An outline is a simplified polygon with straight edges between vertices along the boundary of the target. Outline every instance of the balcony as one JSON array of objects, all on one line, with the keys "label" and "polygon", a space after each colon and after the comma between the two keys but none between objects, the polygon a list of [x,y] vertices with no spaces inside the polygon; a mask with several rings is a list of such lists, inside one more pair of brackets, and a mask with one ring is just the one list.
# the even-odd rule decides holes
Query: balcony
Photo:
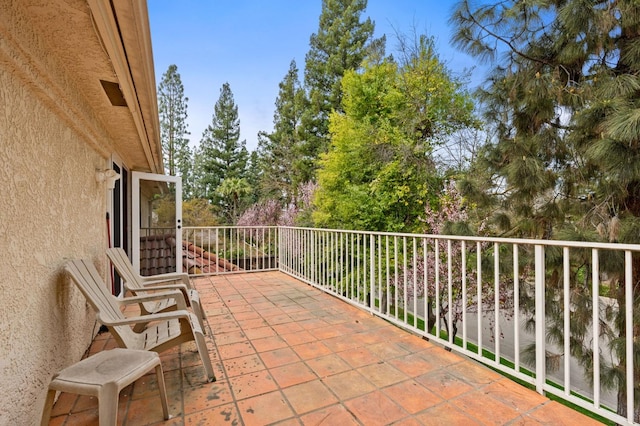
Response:
[{"label": "balcony", "polygon": [[[201,296],[208,320],[207,343],[218,381],[207,384],[195,347],[185,344],[178,350],[161,354],[167,382],[172,419],[163,423],[153,376],[149,374],[122,392],[119,419],[125,424],[464,424],[485,423],[600,424],[553,400],[560,398],[615,423],[633,424],[633,417],[615,413],[615,399],[600,382],[604,374],[604,358],[622,366],[624,388],[632,396],[622,401],[634,413],[634,362],[622,363],[607,351],[611,342],[605,336],[612,312],[622,312],[625,324],[619,349],[633,360],[633,304],[618,307],[615,301],[601,294],[613,280],[600,271],[600,262],[620,261],[624,300],[632,300],[632,263],[640,246],[630,245],[357,232],[295,228],[185,228],[185,243],[233,264],[244,264],[241,270],[191,268],[192,279]],[[603,354],[593,362],[593,382],[584,379],[584,371],[577,371],[573,357],[563,356],[559,361],[548,354],[559,351],[571,352],[576,292],[581,292],[598,309],[591,309],[587,335],[604,337],[588,341],[594,352]],[[63,394],[54,408],[51,424],[89,424],[97,419],[96,400]],[[90,351],[99,351],[115,345],[107,333],[97,336]],[[548,344],[550,321],[560,318],[563,335]],[[554,361],[559,368],[553,374],[548,367]],[[188,265],[198,265],[199,259],[189,259]],[[578,263],[579,275],[571,275]]]}]

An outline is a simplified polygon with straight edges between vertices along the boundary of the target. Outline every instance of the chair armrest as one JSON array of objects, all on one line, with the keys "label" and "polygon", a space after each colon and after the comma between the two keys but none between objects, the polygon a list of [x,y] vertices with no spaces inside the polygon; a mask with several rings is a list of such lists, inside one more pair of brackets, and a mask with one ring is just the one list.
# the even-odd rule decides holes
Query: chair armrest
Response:
[{"label": "chair armrest", "polygon": [[[177,309],[180,310],[186,310],[187,305],[184,294],[178,290],[159,292],[151,292],[151,290],[145,290],[152,293],[144,295],[138,295],[127,297],[120,299],[120,304],[136,304],[144,302],[152,301],[156,301],[166,299],[173,299],[176,301]],[[144,289],[139,291],[145,291]]]},{"label": "chair armrest", "polygon": [[129,288],[125,282],[125,286],[130,292],[143,291],[150,291],[163,289],[164,290],[179,290],[185,293],[190,289],[184,283],[174,284],[167,284],[164,282],[160,282],[158,283],[143,283],[145,287],[143,288]]},{"label": "chair armrest", "polygon": [[176,319],[187,319],[190,323],[194,323],[189,312],[185,310],[174,311],[152,314],[141,316],[126,317],[122,319],[117,320],[103,321],[99,312],[95,315],[99,322],[107,326],[112,326],[129,325],[141,323],[147,323],[155,321],[162,321]]},{"label": "chair armrest", "polygon": [[164,274],[155,275],[151,276],[139,276],[140,280],[144,285],[148,285],[152,283],[181,282],[191,289],[191,283],[190,283],[188,274],[184,273],[166,273]]}]

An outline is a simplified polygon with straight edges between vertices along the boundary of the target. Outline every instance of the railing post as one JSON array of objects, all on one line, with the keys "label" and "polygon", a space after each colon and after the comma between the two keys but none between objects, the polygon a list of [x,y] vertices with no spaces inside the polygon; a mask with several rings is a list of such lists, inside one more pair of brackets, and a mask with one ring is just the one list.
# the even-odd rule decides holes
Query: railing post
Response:
[{"label": "railing post", "polygon": [[375,252],[374,254],[375,246],[374,235],[370,233],[369,237],[370,243],[370,257],[370,278],[369,276],[370,282],[370,290],[369,295],[370,293],[369,299],[370,311],[373,316],[375,308],[375,292],[376,288],[375,281]]},{"label": "railing post", "polygon": [[545,375],[546,363],[546,353],[545,348],[546,344],[545,331],[545,256],[543,245],[535,245],[535,313],[536,363],[536,376],[535,380],[536,390],[539,394],[544,394]]},{"label": "railing post", "polygon": [[277,258],[278,270],[282,272],[282,260],[281,255],[282,253],[280,245],[280,231],[281,227],[277,226],[275,229],[275,239],[274,250],[276,251],[275,255]]}]

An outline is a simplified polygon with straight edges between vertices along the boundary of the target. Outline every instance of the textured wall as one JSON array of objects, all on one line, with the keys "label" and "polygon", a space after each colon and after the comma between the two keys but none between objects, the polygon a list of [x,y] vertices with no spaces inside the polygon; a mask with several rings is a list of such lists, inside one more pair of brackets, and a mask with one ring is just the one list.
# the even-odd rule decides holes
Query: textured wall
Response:
[{"label": "textured wall", "polygon": [[104,218],[106,191],[95,179],[95,168],[104,167],[105,160],[92,151],[22,85],[0,69],[0,117],[10,118],[11,126],[0,126],[0,156],[3,160],[0,169],[2,192],[0,214],[0,240],[3,266],[0,281],[0,351],[0,424],[35,424],[41,408],[47,383],[53,372],[79,359],[90,343],[94,326],[93,315],[79,292],[62,274],[61,269],[66,259],[77,257],[91,257],[102,262],[101,254],[106,246]]},{"label": "textured wall", "polygon": [[[94,140],[89,144],[76,123],[72,122],[62,106],[65,99],[76,108],[74,114],[83,114],[83,106],[74,99],[73,86],[64,86],[65,92],[48,92],[54,81],[64,81],[64,72],[54,66],[38,43],[28,44],[34,38],[28,26],[22,27],[25,34],[12,40],[1,33],[12,34],[10,16],[5,13],[0,18],[0,223],[0,362],[0,425],[29,425],[38,423],[48,383],[54,372],[80,359],[90,343],[96,326],[94,315],[81,294],[61,271],[66,259],[77,257],[92,258],[101,271],[105,271],[104,249],[106,245],[105,218],[107,194],[106,186],[95,181],[95,170],[108,164],[104,154],[95,151],[96,143],[109,147],[107,142]],[[86,111],[82,119],[92,121],[92,114]],[[24,62],[39,61],[33,69]]]}]

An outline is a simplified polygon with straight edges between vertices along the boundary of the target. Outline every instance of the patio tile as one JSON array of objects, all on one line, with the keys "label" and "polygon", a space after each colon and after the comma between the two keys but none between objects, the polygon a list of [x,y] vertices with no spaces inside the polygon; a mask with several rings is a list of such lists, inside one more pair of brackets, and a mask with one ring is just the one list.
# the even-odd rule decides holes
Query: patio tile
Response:
[{"label": "patio tile", "polygon": [[[263,314],[263,318],[273,327],[278,325],[291,324],[294,328],[296,324],[289,315],[288,315],[281,312],[275,315],[266,317]],[[283,330],[287,331],[285,326]]]},{"label": "patio tile", "polygon": [[439,368],[444,368],[451,369],[453,364],[458,364],[462,363],[465,359],[458,355],[441,347],[435,345],[431,348],[420,352],[420,353],[426,360],[434,364]]},{"label": "patio tile", "polygon": [[234,318],[240,323],[242,323],[245,321],[253,320],[262,318],[259,312],[257,312],[249,306],[247,306],[244,311],[238,311],[238,309],[232,310]]},{"label": "patio tile", "polygon": [[238,406],[244,425],[249,426],[270,424],[292,418],[296,415],[289,406],[285,397],[280,391],[276,391],[246,399],[238,402]]},{"label": "patio tile", "polygon": [[282,348],[287,346],[287,344],[281,337],[277,336],[272,336],[268,337],[254,340],[251,341],[257,352],[262,352],[271,351],[277,349]]},{"label": "patio tile", "polygon": [[410,377],[417,377],[431,371],[435,370],[437,367],[426,360],[419,354],[411,354],[387,361],[387,362]]},{"label": "patio tile", "polygon": [[249,337],[248,332],[256,329],[262,328],[268,325],[266,321],[260,316],[259,318],[246,319],[239,322],[239,326]]},{"label": "patio tile", "polygon": [[237,400],[244,399],[273,391],[277,389],[277,386],[273,378],[267,370],[264,370],[244,375],[229,378],[229,382],[234,395]]},{"label": "patio tile", "polygon": [[277,349],[272,351],[260,353],[260,357],[267,368],[272,368],[300,361],[300,359],[294,351],[288,347]]},{"label": "patio tile", "polygon": [[405,410],[411,414],[415,414],[425,409],[442,402],[442,398],[438,396],[413,380],[408,380],[383,389],[384,393],[393,400]]},{"label": "patio tile", "polygon": [[391,341],[383,341],[383,342],[368,346],[369,351],[383,360],[389,360],[410,354],[408,351],[395,344],[395,342]]},{"label": "patio tile", "polygon": [[293,346],[302,344],[310,342],[317,340],[317,338],[312,334],[308,332],[303,330],[304,331],[292,332],[294,333],[281,334],[281,337],[288,345]]},{"label": "patio tile", "polygon": [[73,407],[72,412],[81,412],[89,409],[93,409],[98,407],[98,401],[97,397],[90,396],[86,395],[79,395]]},{"label": "patio tile", "polygon": [[297,414],[302,414],[334,404],[339,401],[320,380],[313,381],[301,384],[284,389],[283,392]]},{"label": "patio tile", "polygon": [[228,404],[233,402],[230,387],[228,383],[216,383],[218,382],[196,387],[184,389],[184,414],[190,414],[195,412],[209,409],[215,407]]},{"label": "patio tile", "polygon": [[51,416],[54,417],[63,414],[67,414],[71,412],[79,396],[80,395],[75,394],[62,392],[59,397],[57,401],[53,407],[51,412]]},{"label": "patio tile", "polygon": [[224,359],[228,359],[250,355],[256,353],[252,345],[248,340],[244,342],[234,343],[233,344],[218,346],[218,350],[221,358]]},{"label": "patio tile", "polygon": [[307,365],[321,378],[334,375],[349,370],[351,367],[336,354],[332,354],[323,357],[311,359],[307,361]]},{"label": "patio tile", "polygon": [[408,376],[387,363],[381,362],[360,368],[356,370],[378,387],[385,387],[408,379]]},{"label": "patio tile", "polygon": [[248,339],[244,332],[239,330],[235,330],[231,332],[222,332],[216,333],[215,339],[216,343],[221,346],[235,343],[239,343],[243,342],[248,341]]},{"label": "patio tile", "polygon": [[601,425],[601,423],[593,419],[582,416],[581,415],[577,421],[576,411],[573,410],[554,401],[548,401],[548,402],[539,407],[527,414],[526,418],[531,419],[545,425],[555,424],[560,425],[566,425],[575,424],[579,421],[580,426],[592,426]]},{"label": "patio tile", "polygon": [[375,390],[375,386],[363,376],[355,370],[351,370],[346,372],[334,375],[323,379],[323,382],[342,400],[346,400],[367,394]]},{"label": "patio tile", "polygon": [[345,402],[346,407],[352,412],[361,423],[370,426],[378,426],[388,425],[393,423],[408,416],[408,413],[399,406],[383,393],[379,390],[371,393]]},{"label": "patio tile", "polygon": [[[98,408],[97,408],[76,413],[72,416],[66,417],[67,416],[61,418],[65,420],[64,426],[99,426]],[[56,417],[58,418],[52,419],[54,423],[50,421],[49,426],[55,423],[58,423],[61,417]]]},{"label": "patio tile", "polygon": [[429,389],[436,394],[447,400],[474,389],[472,386],[461,380],[444,370],[435,370],[435,371],[419,376],[415,380]]},{"label": "patio tile", "polygon": [[126,423],[138,425],[151,424],[163,421],[164,420],[162,406],[159,399],[159,394],[154,397],[150,397],[131,401],[126,414]]},{"label": "patio tile", "polygon": [[257,354],[253,354],[242,357],[239,357],[224,361],[222,361],[228,377],[232,377],[246,374],[262,370],[266,368],[261,359]]},{"label": "patio tile", "polygon": [[467,393],[457,398],[450,401],[450,403],[471,417],[476,419],[483,424],[494,425],[502,425],[517,418],[521,413],[515,409],[497,400],[491,398],[487,398],[485,392],[480,390]]},{"label": "patio tile", "polygon": [[226,404],[209,410],[199,411],[189,415],[184,415],[184,426],[198,426],[221,425],[236,425],[241,424],[240,416],[236,407],[235,404]]},{"label": "patio tile", "polygon": [[347,411],[343,405],[336,404],[313,412],[300,417],[300,419],[304,425],[333,425],[348,426],[350,425],[357,426],[361,424],[356,421],[351,413]]},{"label": "patio tile", "polygon": [[[280,335],[284,335],[292,333],[299,332],[305,330],[296,322],[292,320],[291,321],[283,324],[277,324],[272,326],[273,330]],[[291,319],[290,317],[287,318]]]},{"label": "patio tile", "polygon": [[[585,426],[597,423],[509,380],[487,368],[422,339],[279,272],[203,277],[193,280],[209,315],[207,328],[212,326],[205,340],[218,382],[208,383],[194,343],[186,343],[161,353],[172,420],[162,421],[155,376],[149,373],[122,391],[118,408],[120,424],[177,426],[192,425],[272,425],[287,426],[313,424],[338,425],[436,425],[510,424],[514,425],[577,424]],[[50,425],[98,425],[97,401],[93,398],[62,393],[54,408]],[[88,352],[93,353],[116,345],[109,333],[100,333]]]},{"label": "patio tile", "polygon": [[332,351],[320,341],[315,341],[292,347],[299,357],[305,360],[311,359],[330,354]]},{"label": "patio tile", "polygon": [[330,338],[324,340],[324,344],[334,352],[340,352],[353,349],[359,347],[359,343],[353,340],[351,335],[343,335]]},{"label": "patio tile", "polygon": [[543,396],[536,393],[532,394],[530,390],[525,387],[506,378],[501,378],[500,380],[492,383],[482,388],[482,391],[493,398],[515,409],[520,412],[525,412],[541,404],[545,403],[547,399]]},{"label": "patio tile", "polygon": [[472,385],[477,386],[486,385],[502,378],[500,375],[487,367],[478,364],[472,361],[465,360],[465,361],[452,365],[447,368],[448,372],[462,380]]},{"label": "patio tile", "polygon": [[298,363],[289,364],[271,369],[270,373],[281,388],[285,388],[302,383],[311,381],[317,379],[316,375],[304,362],[296,362]]},{"label": "patio tile", "polygon": [[342,331],[332,325],[328,325],[323,327],[317,328],[313,330],[313,334],[316,338],[321,339],[327,339],[337,337],[343,335]]},{"label": "patio tile", "polygon": [[366,348],[361,347],[355,349],[339,352],[338,355],[354,368],[356,368],[376,363],[381,360]]},{"label": "patio tile", "polygon": [[[198,366],[184,367],[181,369],[182,377],[182,386],[199,386],[203,384],[208,383],[206,374],[202,365],[196,365]],[[216,379],[220,380],[223,379],[224,375],[222,371],[214,365],[214,374],[216,375]]]},{"label": "patio tile", "polygon": [[431,426],[438,426],[445,425],[456,426],[479,425],[482,424],[465,414],[465,413],[449,403],[443,403],[426,410],[416,415],[416,419],[424,425]]}]

